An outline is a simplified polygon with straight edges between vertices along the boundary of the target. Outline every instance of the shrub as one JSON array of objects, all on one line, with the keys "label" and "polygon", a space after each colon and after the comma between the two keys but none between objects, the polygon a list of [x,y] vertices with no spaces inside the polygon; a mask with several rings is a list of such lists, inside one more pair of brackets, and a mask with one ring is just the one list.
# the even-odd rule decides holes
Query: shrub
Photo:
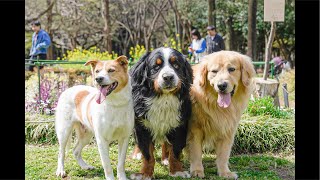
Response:
[{"label": "shrub", "polygon": [[33,75],[26,81],[25,85],[26,89],[25,94],[25,111],[28,112],[42,114],[46,113],[47,114],[52,114],[54,111],[57,104],[58,99],[61,93],[68,87],[67,85],[68,81],[67,80],[66,75],[64,75],[56,74],[52,72],[50,73],[44,73],[40,83],[41,94],[39,95],[38,79],[37,75]]},{"label": "shrub", "polygon": [[[101,52],[99,48],[93,47],[89,48],[91,49],[85,50],[80,47],[77,48],[76,48],[71,51],[68,50],[66,54],[63,55],[62,60],[67,60],[73,62],[77,62],[82,61],[86,62],[86,61],[95,59],[100,60],[110,60],[114,59],[118,57],[118,54],[117,54],[113,52],[110,55],[107,51],[105,52]],[[82,64],[64,64],[58,66],[65,68],[86,69],[89,69],[90,67],[85,66]]]},{"label": "shrub", "polygon": [[[26,117],[25,130],[25,142],[27,143],[40,144],[55,144],[57,143],[57,139],[55,131],[54,122],[54,117],[45,115],[33,114],[27,113],[25,117]],[[51,121],[49,122],[41,123],[36,121]],[[33,122],[28,122],[30,121],[35,121]]]},{"label": "shrub", "polygon": [[[232,148],[232,154],[251,153],[277,152],[283,151],[293,151],[295,146],[295,128],[293,119],[276,119],[269,116],[264,116],[250,117],[244,113],[243,118],[240,122],[239,127],[236,134],[234,144]],[[53,121],[48,123],[26,123],[25,128],[26,143],[37,144],[41,143],[54,144],[56,143],[56,136]],[[36,121],[52,120],[52,116],[36,115],[26,115],[26,122],[31,120]],[[158,149],[161,146],[157,145]]]},{"label": "shrub", "polygon": [[268,96],[267,97],[259,98],[255,98],[254,100],[250,100],[247,108],[245,112],[252,116],[269,115],[274,118],[290,118],[293,116],[293,112],[290,111],[292,110],[287,110],[281,109],[278,107],[274,106],[273,102],[273,98],[272,98]]},{"label": "shrub", "polygon": [[[175,49],[180,52],[182,53],[182,49],[179,42],[179,34],[176,34],[176,38],[173,38],[173,37],[167,40],[167,42],[162,46],[166,47],[169,47]],[[178,39],[178,41],[174,40],[177,39]]]},{"label": "shrub", "polygon": [[130,56],[130,58],[132,62],[133,63],[137,62],[141,57],[143,55],[146,53],[146,50],[144,46],[142,44],[141,47],[138,43],[135,47],[131,47],[129,52]]},{"label": "shrub", "polygon": [[247,115],[244,115],[244,119],[240,121],[239,127],[236,134],[234,144],[232,150],[232,154],[251,153],[278,152],[283,151],[293,151],[295,148],[295,128],[293,119],[276,119],[269,116],[245,117]]}]

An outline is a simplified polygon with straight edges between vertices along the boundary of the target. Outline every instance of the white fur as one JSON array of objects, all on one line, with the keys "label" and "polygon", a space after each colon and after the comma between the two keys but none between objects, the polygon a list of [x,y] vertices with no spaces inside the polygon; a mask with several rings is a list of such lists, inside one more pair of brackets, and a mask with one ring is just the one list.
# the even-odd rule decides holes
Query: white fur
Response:
[{"label": "white fur", "polygon": [[[80,85],[68,89],[64,92],[60,96],[57,108],[55,125],[60,147],[59,148],[58,167],[56,173],[57,176],[66,176],[64,169],[64,160],[66,143],[74,127],[79,134],[77,144],[74,150],[74,154],[80,166],[84,169],[92,169],[93,167],[87,164],[82,160],[81,151],[84,146],[88,144],[93,135],[95,136],[106,179],[114,179],[112,168],[110,163],[109,152],[109,145],[112,141],[117,140],[119,144],[117,174],[118,179],[125,180],[126,178],[124,166],[129,139],[134,125],[134,114],[131,90],[130,79],[127,84],[121,91],[116,93],[112,92],[103,103],[97,104],[94,97],[98,90],[92,87]],[[82,114],[82,123],[80,123],[80,119],[77,114],[74,100],[77,93],[84,90],[90,92],[85,98],[82,104],[81,110]],[[87,106],[90,106],[90,111],[88,112],[92,117],[93,128],[87,117]],[[94,99],[88,103],[91,98]]]},{"label": "white fur", "polygon": [[178,98],[174,95],[170,94],[164,94],[160,96],[152,98],[147,101],[147,105],[151,107],[150,108],[147,114],[147,119],[149,120],[143,120],[144,125],[150,129],[152,130],[153,140],[160,141],[167,140],[162,138],[166,137],[165,136],[169,131],[170,130],[175,128],[179,126],[180,122],[180,109],[181,103]]}]

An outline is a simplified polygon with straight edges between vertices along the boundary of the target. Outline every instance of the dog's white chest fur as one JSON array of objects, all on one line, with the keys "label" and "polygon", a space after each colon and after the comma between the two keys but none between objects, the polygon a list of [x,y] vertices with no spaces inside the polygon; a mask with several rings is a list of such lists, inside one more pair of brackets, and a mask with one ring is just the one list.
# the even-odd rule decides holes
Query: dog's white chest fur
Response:
[{"label": "dog's white chest fur", "polygon": [[153,136],[153,140],[157,141],[161,141],[166,139],[165,135],[172,129],[177,127],[180,123],[180,109],[181,103],[178,98],[174,95],[161,95],[161,96],[150,99],[147,103],[147,104],[150,108],[146,116],[146,119],[142,121],[146,127],[149,128]]}]

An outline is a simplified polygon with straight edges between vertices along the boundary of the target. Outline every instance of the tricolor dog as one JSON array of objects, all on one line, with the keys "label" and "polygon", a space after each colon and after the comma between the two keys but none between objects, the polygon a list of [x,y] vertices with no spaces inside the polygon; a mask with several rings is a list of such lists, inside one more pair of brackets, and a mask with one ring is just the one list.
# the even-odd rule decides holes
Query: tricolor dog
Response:
[{"label": "tricolor dog", "polygon": [[145,54],[135,65],[130,71],[132,79],[132,88],[134,102],[135,118],[135,136],[138,146],[142,153],[143,157],[143,164],[140,173],[131,174],[131,179],[151,179],[153,176],[155,162],[154,153],[154,147],[155,143],[163,143],[167,146],[168,160],[170,170],[170,176],[190,177],[189,173],[183,170],[182,163],[179,158],[182,150],[186,145],[187,129],[188,121],[191,115],[191,102],[189,93],[192,80],[192,70],[190,65],[185,59],[181,53],[171,48],[158,48],[149,53]]},{"label": "tricolor dog", "polygon": [[109,146],[111,142],[117,140],[119,148],[118,155],[117,177],[121,180],[125,180],[126,176],[124,167],[129,138],[134,126],[134,115],[131,84],[128,72],[128,62],[126,56],[120,56],[115,60],[101,61],[92,60],[85,63],[85,65],[91,65],[93,79],[95,87],[80,85],[72,87],[63,92],[60,97],[58,102],[56,114],[55,126],[59,144],[59,148],[58,165],[56,173],[57,176],[66,177],[64,166],[65,150],[68,139],[71,138],[72,130],[75,129],[78,139],[73,151],[74,156],[82,169],[92,169],[93,167],[89,165],[82,159],[81,152],[84,146],[88,144],[91,138],[95,136],[106,179],[110,180],[114,179],[113,171],[110,163],[109,152]]}]

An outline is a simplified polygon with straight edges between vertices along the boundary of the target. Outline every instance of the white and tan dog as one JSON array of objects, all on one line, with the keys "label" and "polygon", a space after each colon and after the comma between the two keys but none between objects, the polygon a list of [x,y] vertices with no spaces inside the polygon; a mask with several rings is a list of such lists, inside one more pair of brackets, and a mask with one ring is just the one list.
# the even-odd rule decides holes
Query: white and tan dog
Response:
[{"label": "white and tan dog", "polygon": [[78,139],[73,151],[75,157],[82,169],[93,169],[93,167],[84,162],[81,156],[81,152],[84,146],[88,144],[93,136],[95,136],[106,179],[110,180],[114,179],[113,171],[110,163],[109,152],[109,146],[112,141],[118,140],[118,155],[117,178],[121,180],[125,180],[126,176],[124,166],[129,138],[134,126],[134,114],[130,78],[128,72],[128,62],[126,56],[119,56],[116,60],[100,61],[92,60],[85,63],[85,65],[91,65],[94,84],[96,88],[89,86],[80,85],[72,87],[63,92],[60,97],[57,106],[55,126],[60,148],[59,146],[58,167],[56,173],[57,176],[65,177],[64,162],[66,145],[69,139],[72,135],[72,130],[75,129]]}]

